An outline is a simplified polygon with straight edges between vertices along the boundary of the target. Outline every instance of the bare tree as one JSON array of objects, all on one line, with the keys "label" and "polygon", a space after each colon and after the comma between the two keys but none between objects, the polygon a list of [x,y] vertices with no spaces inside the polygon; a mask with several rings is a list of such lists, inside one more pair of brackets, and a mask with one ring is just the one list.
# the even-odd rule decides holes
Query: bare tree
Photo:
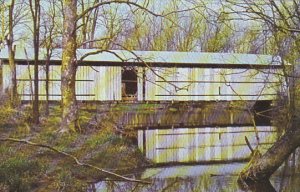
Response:
[{"label": "bare tree", "polygon": [[46,115],[49,115],[49,92],[50,70],[50,64],[51,58],[53,54],[53,49],[57,46],[55,42],[61,34],[58,30],[59,24],[59,22],[57,22],[57,9],[58,9],[56,4],[54,0],[48,0],[49,5],[45,8],[43,15],[41,15],[41,34],[42,38],[41,40],[40,47],[44,47],[46,50],[45,61],[45,65],[44,69],[45,73],[45,91],[46,95],[45,112]]},{"label": "bare tree", "polygon": [[[17,29],[19,25],[24,24],[27,16],[27,12],[24,8],[24,1],[18,1],[12,0],[8,2],[6,1],[0,1],[1,4],[0,8],[1,18],[1,33],[0,44],[6,45],[8,52],[8,56],[9,72],[10,70],[9,78],[10,76],[8,87],[8,91],[10,102],[11,107],[15,107],[17,104],[19,99],[18,98],[17,86],[16,65],[15,57],[16,49],[16,42],[20,41],[24,37],[20,37],[20,34],[18,34]],[[8,17],[4,17],[7,13]]]},{"label": "bare tree", "polygon": [[40,44],[39,39],[40,41],[40,15],[41,11],[40,0],[30,0],[29,3],[30,10],[32,18],[33,26],[33,36],[34,56],[34,92],[33,111],[33,123],[37,125],[39,124],[39,50]]},{"label": "bare tree", "polygon": [[125,5],[131,10],[141,10],[146,13],[150,14],[157,17],[164,17],[172,14],[177,11],[172,12],[172,11],[165,14],[160,14],[153,11],[147,8],[148,2],[147,0],[143,5],[133,1],[111,0],[113,1],[101,1],[90,6],[81,11],[78,15],[77,12],[77,0],[63,0],[63,7],[64,19],[63,24],[64,28],[63,33],[63,53],[62,58],[61,81],[62,103],[63,112],[62,113],[62,119],[60,131],[62,133],[73,131],[77,131],[79,127],[78,124],[78,108],[76,100],[75,88],[76,68],[77,63],[76,59],[77,37],[76,31],[80,28],[79,21],[88,14],[92,11],[101,7],[108,6],[121,5]]},{"label": "bare tree", "polygon": [[[232,19],[254,21],[260,23],[265,26],[274,37],[271,50],[275,53],[283,57],[284,60],[294,63],[295,59],[295,56],[299,58],[300,36],[300,31],[299,24],[300,14],[299,10],[300,2],[295,0],[291,1],[285,1],[281,0],[277,1],[262,1],[258,2],[242,1],[238,3],[236,1],[226,0],[229,4],[227,13],[232,14]],[[246,188],[251,186],[252,184],[259,183],[265,180],[267,180],[300,144],[299,113],[295,113],[299,107],[296,103],[296,111],[292,110],[293,106],[289,105],[290,120],[290,124],[286,131],[280,138],[266,153],[262,155],[257,151],[255,151],[252,160],[244,171],[240,175],[239,180]],[[283,72],[289,86],[290,75],[286,69],[283,61]],[[286,48],[289,48],[289,52],[293,52],[293,57],[286,57],[286,54],[283,54]],[[296,91],[289,89],[290,93]],[[294,100],[298,97],[290,98],[290,99]],[[299,93],[295,93],[297,96]]]},{"label": "bare tree", "polygon": [[63,47],[61,71],[61,81],[62,103],[62,117],[61,128],[60,132],[64,133],[71,131],[75,132],[78,128],[78,108],[76,100],[75,86],[76,70],[76,50],[77,46],[76,37],[77,24],[76,26],[77,14],[77,0],[64,0],[63,3]]},{"label": "bare tree", "polygon": [[8,6],[8,10],[9,14],[8,19],[8,35],[5,36],[8,50],[9,58],[10,74],[11,80],[9,90],[10,99],[10,103],[11,107],[14,107],[18,98],[17,93],[17,84],[16,73],[15,54],[16,48],[14,44],[14,34],[13,30],[14,24],[14,14],[15,0],[11,0],[10,4]]}]

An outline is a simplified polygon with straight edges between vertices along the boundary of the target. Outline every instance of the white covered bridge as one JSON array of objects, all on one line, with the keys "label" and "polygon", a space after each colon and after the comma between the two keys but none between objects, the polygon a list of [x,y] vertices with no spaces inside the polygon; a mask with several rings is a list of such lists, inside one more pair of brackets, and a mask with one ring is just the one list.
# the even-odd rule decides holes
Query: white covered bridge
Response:
[{"label": "white covered bridge", "polygon": [[[262,100],[273,100],[278,93],[283,91],[284,87],[282,81],[282,67],[280,58],[267,55],[243,54],[221,53],[181,52],[149,51],[128,51],[115,50],[107,52],[103,52],[87,56],[78,66],[76,80],[76,88],[77,100],[98,101],[203,101],[216,101],[247,100],[251,101]],[[17,49],[16,55],[18,92],[22,100],[31,100],[33,91],[32,79],[33,77],[33,53],[32,49],[27,49],[27,56],[23,49]],[[50,64],[49,79],[49,100],[61,100],[61,49],[54,49]],[[40,100],[45,100],[46,94],[45,50],[40,50],[39,79],[39,88]],[[6,90],[10,82],[8,59],[8,55],[6,50],[2,50],[0,54],[2,73],[2,91]],[[78,49],[77,54],[78,59],[87,53],[97,51],[92,49]]]}]

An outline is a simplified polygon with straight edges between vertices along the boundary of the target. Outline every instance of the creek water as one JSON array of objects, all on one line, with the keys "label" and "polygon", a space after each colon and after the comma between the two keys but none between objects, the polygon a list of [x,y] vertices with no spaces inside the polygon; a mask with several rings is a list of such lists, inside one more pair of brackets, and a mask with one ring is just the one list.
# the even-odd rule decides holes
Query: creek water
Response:
[{"label": "creek water", "polygon": [[138,146],[148,159],[157,164],[178,163],[204,163],[246,160],[250,158],[251,151],[249,149],[245,141],[246,136],[252,148],[259,145],[259,149],[263,154],[276,140],[278,135],[275,127],[271,126],[256,126],[256,129],[252,126],[226,126],[224,127],[211,127],[189,128],[185,127],[169,129],[161,129],[139,130],[138,133]]},{"label": "creek water", "polygon": [[[242,191],[239,187],[237,182],[238,174],[246,165],[246,161],[249,159],[250,151],[245,141],[246,135],[253,148],[259,144],[262,153],[266,150],[275,142],[278,137],[276,128],[270,124],[270,119],[256,118],[256,131],[251,124],[251,120],[245,111],[232,112],[232,111],[220,113],[216,108],[214,103],[214,110],[204,110],[200,107],[195,107],[191,110],[184,110],[182,106],[178,107],[177,111],[168,108],[162,112],[147,113],[145,112],[134,113],[132,112],[120,115],[115,115],[118,124],[133,126],[134,130],[138,129],[138,146],[145,156],[156,164],[154,167],[136,171],[126,176],[138,179],[148,180],[152,184],[143,184],[131,182],[115,181],[100,181],[89,186],[88,192],[100,192],[104,191],[127,192],[133,191],[154,192],[158,191],[173,192],[195,192]],[[300,190],[300,150],[298,149],[270,178],[271,185],[274,187],[275,191],[290,192],[295,192]],[[256,191],[263,191],[259,189]]]},{"label": "creek water", "polygon": [[[228,164],[193,165],[181,165],[153,168],[149,168],[139,173],[134,174],[134,178],[149,180],[153,183],[147,185],[128,182],[102,181],[91,185],[88,191],[93,192],[97,191],[102,192],[109,192],[113,191],[120,192],[138,191],[149,192],[163,191],[168,192],[177,192],[175,191],[184,192],[215,192],[222,191],[227,192],[244,191],[239,188],[237,181],[238,173],[245,167],[246,163],[230,163]],[[277,170],[271,178],[270,181],[275,190],[279,192],[297,192],[300,188],[300,172],[299,165],[293,165],[292,161],[288,161]]]},{"label": "creek water", "polygon": [[[173,192],[187,192],[191,191],[193,192],[242,191],[239,187],[237,182],[238,174],[246,165],[246,161],[250,154],[250,151],[245,143],[244,136],[248,136],[251,144],[255,146],[256,142],[254,129],[248,126],[230,127],[226,127],[183,128],[173,129],[160,129],[140,130],[143,134],[140,133],[142,139],[149,138],[139,144],[146,157],[155,163],[155,167],[149,168],[135,172],[126,176],[134,178],[146,180],[152,183],[147,185],[129,182],[107,181],[102,181],[90,185],[88,192],[96,192],[109,191],[122,192],[135,191],[154,192],[158,191]],[[297,150],[274,174],[269,180],[276,191],[289,192],[298,192],[300,188],[300,150]],[[271,126],[257,126],[258,134],[262,152],[271,146],[270,143],[275,142],[277,133],[275,128]]]}]

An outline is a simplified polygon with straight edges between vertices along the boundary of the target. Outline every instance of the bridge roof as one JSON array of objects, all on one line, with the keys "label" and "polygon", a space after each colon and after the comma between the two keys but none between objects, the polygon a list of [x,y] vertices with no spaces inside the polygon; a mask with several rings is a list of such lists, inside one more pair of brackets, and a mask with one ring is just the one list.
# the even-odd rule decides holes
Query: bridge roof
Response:
[{"label": "bridge roof", "polygon": [[[213,64],[223,65],[227,64],[238,65],[280,65],[282,59],[278,56],[264,55],[250,54],[228,53],[218,53],[196,52],[182,52],[160,51],[138,51],[116,50],[110,50],[102,51],[95,49],[77,49],[77,60],[81,59],[82,56],[87,56],[83,58],[83,63],[89,63],[89,62],[101,64],[122,64],[126,63],[137,64],[147,63],[156,64],[162,64],[166,65],[170,64],[175,65],[199,65],[204,64],[208,65]],[[14,57],[18,61],[33,61],[34,57],[34,53],[32,48],[26,48],[26,54],[24,49],[18,48]],[[62,57],[62,49],[54,49],[52,54],[51,61],[60,62]],[[1,50],[0,55],[0,59],[8,60],[8,52],[6,48]],[[39,57],[41,61],[46,60],[46,49],[40,49]]]}]

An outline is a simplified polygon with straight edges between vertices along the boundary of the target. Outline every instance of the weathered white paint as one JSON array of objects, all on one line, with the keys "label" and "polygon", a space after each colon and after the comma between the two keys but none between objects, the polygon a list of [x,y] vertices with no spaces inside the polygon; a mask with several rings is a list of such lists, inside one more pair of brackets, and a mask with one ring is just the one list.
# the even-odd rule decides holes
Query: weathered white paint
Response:
[{"label": "weathered white paint", "polygon": [[[121,100],[121,67],[98,67],[82,66],[78,66],[77,70],[76,79],[76,90],[77,100],[96,100],[100,101],[115,100]],[[17,88],[19,93],[22,100],[32,100],[32,93],[34,93],[33,79],[33,65],[17,65]],[[49,70],[49,100],[61,100],[61,88],[60,90],[61,82],[61,67],[57,65],[50,65]],[[39,100],[46,100],[46,79],[45,66],[39,66],[39,95],[40,93]],[[3,90],[7,89],[9,85],[10,81],[10,70],[8,65],[3,65]]]},{"label": "weathered white paint", "polygon": [[144,99],[143,89],[144,85],[144,68],[142,67],[138,67],[137,70],[137,100],[139,101],[143,101]]},{"label": "weathered white paint", "polygon": [[[155,67],[151,69],[144,69],[141,67],[138,68],[137,98],[139,102],[145,100],[150,101],[185,101],[234,100],[270,100],[274,99],[277,93],[281,89],[283,82],[278,70],[271,71],[266,69],[259,71],[252,69],[231,69],[197,68],[161,68]],[[77,72],[76,92],[78,100],[91,100],[106,101],[121,100],[121,67],[115,66],[79,66]],[[18,92],[21,96],[21,100],[30,100],[33,87],[29,79],[33,77],[33,66],[21,65],[17,65]],[[54,65],[50,65],[49,100],[60,100],[60,66]],[[41,79],[39,85],[40,100],[45,100],[45,71],[44,66],[39,66],[39,78]],[[9,65],[3,65],[3,90],[7,89],[10,81]],[[143,93],[143,87],[145,84],[145,93]],[[143,79],[144,73],[145,70],[145,79]]]},{"label": "weathered white paint", "polygon": [[155,67],[146,71],[145,94],[146,100],[160,101],[161,100],[191,101],[204,100],[208,101],[211,100],[271,100],[275,98],[278,91],[283,84],[279,70],[263,69],[258,70],[256,69],[229,69],[207,68],[161,68]]},{"label": "weathered white paint", "polygon": [[[150,68],[146,67],[136,66],[138,79],[137,86],[137,101],[211,101],[222,100],[226,101],[237,100],[270,100],[274,99],[277,93],[283,86],[282,78],[280,77],[281,69],[268,69],[268,65],[280,67],[280,58],[263,55],[239,54],[205,53],[171,52],[140,52],[136,51],[137,55],[143,56],[146,61],[150,62],[155,66]],[[109,101],[122,100],[122,65],[132,64],[139,61],[129,59],[134,58],[133,54],[127,51],[115,51],[121,56],[129,60],[124,62],[110,53],[97,54],[90,57],[84,61],[96,61],[97,57],[99,62],[96,67],[91,63],[86,63],[86,66],[78,66],[76,88],[77,100],[84,100]],[[50,79],[49,86],[50,100],[60,100],[60,65],[50,65]],[[32,90],[30,80],[18,81],[18,92],[22,95],[21,100],[30,100]],[[33,77],[33,66],[21,65],[17,65],[17,79],[29,79],[29,72]],[[3,64],[3,89],[7,88],[9,83],[9,65]],[[40,80],[40,99],[45,100],[45,80]],[[23,52],[18,52],[16,56],[17,62],[27,62]],[[44,66],[39,66],[40,79],[45,79],[45,73]],[[121,66],[114,66],[110,63],[106,66],[104,62],[114,62]],[[175,67],[159,67],[155,64],[171,65]],[[6,51],[0,53],[0,58],[6,58]],[[55,56],[52,61],[60,61],[59,57]],[[87,52],[87,50],[78,50],[78,54]],[[29,52],[28,60],[32,59]],[[256,66],[260,66],[260,69],[255,69]],[[251,64],[254,68],[248,68]],[[56,50],[58,56],[60,51]],[[246,68],[241,68],[244,64]]]},{"label": "weathered white paint", "polygon": [[115,66],[116,67],[97,66],[96,67],[92,67],[96,70],[95,75],[95,83],[94,87],[96,96],[95,100],[102,101],[107,101],[120,100],[122,99],[121,92],[121,67]]},{"label": "weathered white paint", "polygon": [[96,95],[95,94],[95,70],[89,66],[78,66],[76,76],[76,88],[77,100],[95,100]]},{"label": "weathered white paint", "polygon": [[60,82],[61,76],[61,67],[56,65],[50,65],[49,68],[49,79],[50,77],[51,81],[49,81],[49,100],[60,100],[61,98],[61,80]]},{"label": "weathered white paint", "polygon": [[[208,127],[204,128],[188,128],[145,130],[138,130],[138,143],[141,150],[144,148],[143,143],[145,143],[146,152],[145,150],[146,157],[157,163],[180,162],[192,162],[213,161],[211,160],[220,161],[244,159],[249,156],[251,152],[245,142],[244,137],[247,136],[251,145],[253,146],[257,146],[257,141],[255,135],[255,131],[253,127]],[[260,143],[260,148],[262,152],[268,149],[272,143],[276,141],[277,134],[275,128],[271,126],[257,126]],[[145,134],[146,141],[143,141],[143,134]]]},{"label": "weathered white paint", "polygon": [[[17,86],[17,90],[20,95],[22,100],[31,100],[32,98],[32,93],[34,92],[33,77],[33,66],[31,65],[18,65],[16,66]],[[10,79],[11,79],[10,74],[10,69],[8,65],[3,65],[3,91],[4,91],[9,87]],[[44,89],[45,85],[45,81],[44,83],[43,81],[39,83],[39,95],[40,93],[39,99],[44,101],[45,97],[45,95],[44,97],[45,91]],[[39,66],[38,71],[39,69],[39,76],[40,80],[45,78],[43,72],[43,66]]]},{"label": "weathered white paint", "polygon": [[[138,145],[141,152],[144,153],[144,146],[143,139],[139,139],[141,140],[138,140]],[[138,133],[138,138],[143,138],[144,132],[140,131]]]}]

